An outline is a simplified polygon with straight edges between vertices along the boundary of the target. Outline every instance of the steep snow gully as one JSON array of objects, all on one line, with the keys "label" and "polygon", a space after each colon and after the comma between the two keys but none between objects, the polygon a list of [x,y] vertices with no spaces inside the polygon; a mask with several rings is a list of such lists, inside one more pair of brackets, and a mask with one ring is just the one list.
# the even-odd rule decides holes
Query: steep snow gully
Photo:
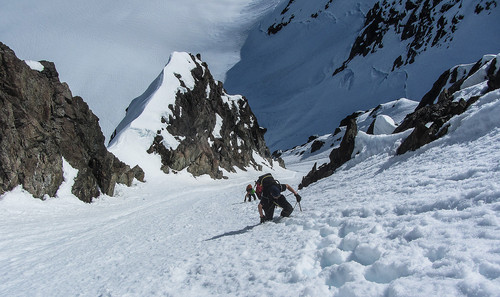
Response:
[{"label": "steep snow gully", "polygon": [[[256,201],[243,203],[245,187],[263,173],[251,170],[225,174],[228,180],[213,180],[205,176],[194,178],[184,170],[176,174],[148,176],[146,183],[136,183],[130,188],[117,186],[114,198],[103,195],[90,204],[83,203],[70,193],[76,172],[65,165],[65,182],[54,198],[35,199],[20,187],[0,196],[0,296],[284,296],[365,296],[382,297],[433,296],[500,297],[500,89],[482,95],[466,112],[449,120],[448,134],[416,151],[395,156],[402,135],[371,135],[359,133],[356,154],[332,175],[301,190],[302,211],[296,208],[291,217],[259,225]],[[318,151],[301,154],[291,151],[282,154],[288,169],[264,167],[264,172],[270,172],[283,183],[287,183],[296,189],[302,178],[315,164],[327,162],[331,146],[326,145]],[[72,65],[77,59],[80,65],[62,68],[71,83],[88,74],[76,70],[91,64],[66,55]],[[278,90],[290,92],[294,83],[308,83],[301,75],[311,75],[306,71],[300,74],[281,69],[289,78]],[[261,62],[279,64],[283,58],[298,57],[294,53],[275,59],[281,53],[270,44],[261,50],[272,54]],[[123,64],[123,57],[135,57],[135,51],[115,55],[123,73],[138,77],[131,64]],[[479,31],[467,30],[455,40],[461,50],[481,45],[470,44],[470,37]],[[227,9],[246,17],[243,23],[248,25],[255,11],[242,12],[233,5]],[[108,53],[124,46],[119,42],[114,45],[99,46],[92,50]],[[445,62],[434,65],[436,57],[429,54],[419,65],[442,67]],[[241,40],[229,46],[216,37],[215,53],[220,46],[234,50]],[[331,14],[325,14],[317,20],[303,25],[323,27],[322,18],[330,18]],[[159,25],[176,23],[158,11]],[[420,87],[428,89],[429,85],[415,75],[410,78]],[[323,89],[306,89],[305,95],[324,95]],[[480,84],[467,89],[470,95],[482,94]],[[73,38],[75,34],[57,21],[53,24]],[[350,102],[344,106],[348,113],[340,112],[336,116],[344,116],[357,108]],[[297,97],[294,102],[302,114],[306,102]],[[316,53],[316,49],[305,43],[298,50]],[[294,30],[288,30],[295,43],[303,41]],[[16,10],[25,13],[26,2],[15,3]],[[359,69],[364,62],[353,61],[349,64],[352,69]],[[215,11],[204,12],[211,19],[220,17]],[[323,55],[309,54],[299,56],[331,59]],[[312,59],[312,65],[324,70],[318,59]],[[387,62],[381,56],[376,54],[371,61]],[[376,99],[393,98],[380,91]],[[399,79],[387,80],[386,91]],[[116,82],[116,77],[110,76],[100,82]],[[160,56],[145,64],[158,65]],[[370,94],[373,88],[360,88],[360,92]],[[202,40],[194,49],[202,49],[207,45]],[[352,86],[361,85],[367,80],[357,79]],[[15,33],[12,39],[31,37]],[[316,112],[323,107],[318,105],[307,109]],[[108,58],[102,57],[94,60],[99,65]],[[116,10],[125,13],[130,11],[129,6]],[[141,67],[144,61],[128,59]],[[33,23],[35,19],[21,18],[24,22]],[[341,89],[350,85],[348,76]],[[207,34],[205,26],[196,33]],[[257,93],[270,88],[253,88]],[[400,122],[398,115],[390,115],[393,120]],[[242,34],[239,25],[231,29]],[[150,43],[138,41],[133,47]],[[49,8],[42,16],[53,15]],[[286,197],[295,206],[293,195]],[[101,98],[103,88],[95,88]],[[112,109],[98,108],[104,114]],[[330,124],[318,128],[330,130]],[[333,85],[330,81],[319,86]],[[37,26],[37,33],[45,27]],[[66,19],[76,15],[65,14]],[[281,110],[272,112],[287,114]]]},{"label": "steep snow gully", "polygon": [[[203,177],[195,180],[184,172],[129,188],[119,187],[115,198],[105,196],[88,205],[63,192],[58,197],[42,201],[34,199],[19,188],[0,198],[0,296],[470,296],[499,296],[500,288],[500,187],[498,183],[500,179],[500,92],[496,92],[480,100],[471,110],[451,120],[450,134],[416,151],[396,157],[393,151],[383,151],[359,161],[355,158],[344,165],[337,173],[302,190],[302,212],[296,208],[292,217],[259,225],[256,201],[243,203],[244,187],[255,179],[259,172],[240,172],[230,175],[229,180],[215,181]],[[313,155],[284,155],[290,169],[272,172],[279,180],[295,187],[314,162],[326,161],[328,150]],[[382,136],[372,136],[371,141],[376,144]],[[292,195],[288,199],[294,204]]]}]

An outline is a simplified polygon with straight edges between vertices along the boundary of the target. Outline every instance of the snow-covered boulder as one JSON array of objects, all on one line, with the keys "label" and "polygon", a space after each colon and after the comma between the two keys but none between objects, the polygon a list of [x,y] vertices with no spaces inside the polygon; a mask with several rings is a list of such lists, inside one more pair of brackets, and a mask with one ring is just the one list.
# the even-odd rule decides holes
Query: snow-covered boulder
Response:
[{"label": "snow-covered boulder", "polygon": [[394,121],[390,116],[384,115],[378,115],[374,121],[373,120],[372,124],[369,129],[369,134],[379,135],[386,134],[391,134],[396,128],[397,127]]},{"label": "snow-covered boulder", "polygon": [[151,176],[172,172],[177,172],[185,169],[194,176],[207,174],[214,178],[223,178],[223,170],[234,172],[236,168],[243,170],[248,167],[259,169],[263,166],[273,166],[270,154],[263,137],[266,130],[260,127],[245,98],[240,95],[228,95],[224,89],[222,83],[214,80],[205,62],[201,61],[201,57],[182,52],[173,52],[169,61],[160,74],[143,94],[132,101],[127,110],[126,116],[118,126],[110,141],[109,149],[131,166],[138,164]]}]

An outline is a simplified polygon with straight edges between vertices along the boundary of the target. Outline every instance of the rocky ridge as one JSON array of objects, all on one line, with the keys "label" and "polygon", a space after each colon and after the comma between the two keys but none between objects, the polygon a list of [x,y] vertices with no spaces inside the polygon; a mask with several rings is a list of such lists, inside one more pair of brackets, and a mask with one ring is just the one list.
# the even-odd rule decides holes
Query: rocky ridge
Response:
[{"label": "rocky ridge", "polygon": [[[397,151],[398,154],[402,154],[408,151],[417,149],[441,137],[446,134],[449,127],[448,121],[453,117],[462,113],[483,96],[500,88],[500,55],[487,55],[477,62],[473,64],[463,65],[457,66],[443,73],[436,82],[431,89],[422,99],[414,112],[408,115],[402,123],[395,129],[394,133],[398,133],[413,128],[413,132],[405,139]],[[482,89],[479,93],[475,88],[470,88],[477,85],[482,85]]]},{"label": "rocky ridge", "polygon": [[[335,170],[348,161],[354,158],[364,150],[363,145],[367,134],[376,134],[374,131],[384,131],[378,134],[394,134],[394,139],[388,142],[385,150],[398,154],[403,154],[409,151],[414,151],[446,134],[450,126],[449,120],[465,111],[482,97],[499,89],[500,85],[500,55],[487,55],[475,63],[456,66],[444,72],[438,79],[418,104],[404,103],[406,107],[396,113],[390,110],[398,109],[397,104],[408,100],[403,99],[385,104],[364,112],[356,112],[341,121],[340,126],[331,136],[321,137],[328,140],[332,148],[329,157],[329,162],[318,167],[315,163],[312,170],[303,178],[299,188],[305,187],[314,182],[333,174]],[[318,149],[312,149],[318,145],[318,139],[314,138],[302,146],[293,149],[296,154],[311,154]],[[389,114],[398,114],[399,118],[393,120]],[[413,107],[413,112],[407,109]],[[400,115],[406,115],[403,119]],[[344,135],[338,133],[343,131]]]},{"label": "rocky ridge", "polygon": [[32,62],[35,66],[29,67],[25,62],[18,59],[13,51],[1,42],[0,45],[0,194],[9,191],[19,185],[36,197],[42,198],[46,195],[54,197],[63,180],[63,159],[78,171],[72,190],[73,194],[83,201],[88,202],[101,194],[113,195],[116,183],[122,183],[130,186],[134,178],[143,180],[143,171],[138,167],[132,169],[108,152],[104,144],[104,137],[99,126],[98,120],[80,96],[73,97],[67,84],[60,82],[54,64],[46,61]]},{"label": "rocky ridge", "polygon": [[245,98],[239,95],[228,95],[224,89],[222,83],[214,80],[206,64],[199,55],[195,56],[187,53],[172,53],[169,62],[160,75],[142,96],[134,99],[127,110],[127,115],[114,133],[109,146],[110,150],[114,152],[122,159],[140,163],[142,161],[127,157],[121,158],[121,154],[128,154],[124,148],[127,144],[119,138],[140,139],[144,146],[133,149],[132,155],[136,156],[145,152],[151,156],[155,155],[160,157],[160,168],[164,173],[177,172],[185,169],[194,176],[206,174],[215,179],[224,178],[222,169],[228,172],[235,172],[235,167],[244,170],[248,165],[260,170],[264,162],[272,167],[273,161],[264,140],[265,129],[260,127]]}]

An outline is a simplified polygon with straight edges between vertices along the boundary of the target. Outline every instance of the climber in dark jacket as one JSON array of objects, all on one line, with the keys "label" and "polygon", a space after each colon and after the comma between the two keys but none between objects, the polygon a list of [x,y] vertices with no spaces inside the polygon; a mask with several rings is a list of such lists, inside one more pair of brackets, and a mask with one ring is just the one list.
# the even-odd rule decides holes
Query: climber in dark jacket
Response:
[{"label": "climber in dark jacket", "polygon": [[273,219],[274,211],[276,206],[282,207],[281,217],[288,217],[293,212],[293,208],[291,205],[281,193],[282,192],[288,190],[292,192],[295,195],[297,202],[301,202],[301,197],[290,185],[286,184],[275,184],[268,187],[269,188],[264,187],[262,191],[261,200],[258,206],[258,209],[261,220],[261,223]]}]

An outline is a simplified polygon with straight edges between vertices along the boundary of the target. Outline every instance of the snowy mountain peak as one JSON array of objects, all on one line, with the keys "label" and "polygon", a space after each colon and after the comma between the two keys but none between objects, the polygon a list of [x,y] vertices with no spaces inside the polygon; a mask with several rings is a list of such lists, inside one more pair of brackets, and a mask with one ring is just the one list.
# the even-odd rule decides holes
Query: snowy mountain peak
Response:
[{"label": "snowy mountain peak", "polygon": [[109,149],[129,164],[139,164],[151,177],[161,172],[168,173],[172,170],[176,172],[185,169],[195,176],[207,174],[214,178],[223,178],[222,169],[232,173],[237,168],[243,169],[249,166],[259,169],[263,166],[273,167],[269,151],[263,139],[264,129],[260,128],[245,98],[240,95],[229,95],[223,88],[222,83],[214,80],[206,64],[201,59],[200,55],[195,56],[184,52],[174,52],[161,73],[141,96],[133,100],[127,110],[126,116],[118,126],[109,145]]},{"label": "snowy mountain peak", "polygon": [[[159,75],[142,95],[134,99],[128,107],[126,116],[118,126],[111,137],[110,145],[112,145],[116,136],[125,128],[155,131],[162,128],[162,123],[157,120],[159,118],[168,118],[173,115],[172,110],[164,107],[175,104],[175,99],[177,92],[185,92],[194,88],[194,79],[190,73],[198,65],[202,62],[192,58],[188,53],[180,52],[173,52],[171,55],[167,64]],[[166,144],[174,148],[178,145],[178,141],[171,139]]]}]

